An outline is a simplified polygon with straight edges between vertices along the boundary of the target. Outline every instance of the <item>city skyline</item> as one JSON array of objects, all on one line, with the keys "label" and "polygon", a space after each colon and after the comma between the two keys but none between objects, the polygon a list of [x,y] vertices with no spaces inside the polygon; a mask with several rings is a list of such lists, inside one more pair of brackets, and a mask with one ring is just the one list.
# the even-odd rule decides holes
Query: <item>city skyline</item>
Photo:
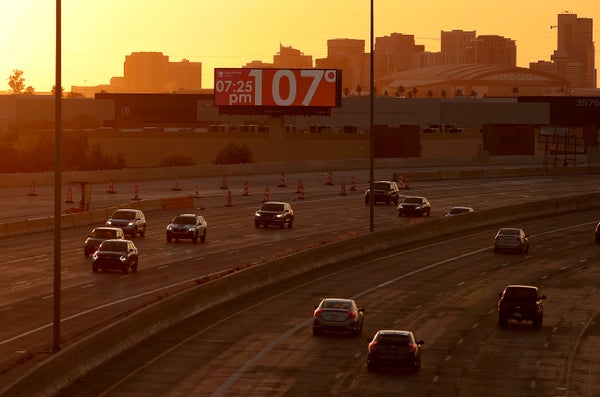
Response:
[{"label": "city skyline", "polygon": [[[174,63],[183,59],[202,63],[202,88],[212,88],[213,69],[217,67],[240,67],[253,61],[271,62],[280,45],[292,47],[315,59],[327,57],[327,40],[341,38],[365,40],[365,52],[369,51],[370,1],[348,0],[342,8],[332,2],[307,1],[303,2],[259,0],[249,2],[242,0],[225,0],[216,6],[206,1],[181,0],[149,6],[141,0],[130,0],[120,3],[110,0],[100,3],[85,1],[62,0],[62,85],[67,92],[71,86],[91,86],[109,83],[111,77],[122,75],[125,56],[135,51],[157,51],[169,56]],[[525,4],[512,0],[506,0],[502,8],[482,6],[480,2],[461,0],[450,3],[440,0],[428,5],[404,4],[396,0],[374,0],[375,37],[396,33],[414,35],[416,43],[424,46],[426,51],[440,52],[440,32],[458,29],[476,31],[478,35],[498,35],[515,40],[517,47],[517,66],[528,67],[530,62],[549,60],[557,45],[557,31],[551,27],[557,25],[557,15],[568,11],[582,18],[600,21],[600,6],[584,0],[577,1],[537,0]],[[23,70],[26,86],[32,86],[36,92],[48,92],[54,84],[55,3],[38,0],[24,0],[18,4],[4,5],[11,17],[0,26],[0,91],[8,90],[8,78],[14,69]],[[434,16],[429,13],[432,9],[438,10]]]}]

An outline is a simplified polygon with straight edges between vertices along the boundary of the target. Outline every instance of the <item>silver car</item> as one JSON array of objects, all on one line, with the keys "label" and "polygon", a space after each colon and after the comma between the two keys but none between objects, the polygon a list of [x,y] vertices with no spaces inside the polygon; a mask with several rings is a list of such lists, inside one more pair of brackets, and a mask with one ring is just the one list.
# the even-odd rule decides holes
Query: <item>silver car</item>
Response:
[{"label": "silver car", "polygon": [[362,333],[365,309],[357,305],[355,301],[351,299],[339,298],[326,298],[321,301],[319,305],[315,305],[315,309],[313,315],[313,335],[317,336],[326,331],[349,332],[356,337]]},{"label": "silver car", "polygon": [[506,227],[499,229],[494,239],[494,252],[497,253],[504,251],[510,251],[522,253],[527,253],[529,249],[529,236],[523,229],[517,228]]}]

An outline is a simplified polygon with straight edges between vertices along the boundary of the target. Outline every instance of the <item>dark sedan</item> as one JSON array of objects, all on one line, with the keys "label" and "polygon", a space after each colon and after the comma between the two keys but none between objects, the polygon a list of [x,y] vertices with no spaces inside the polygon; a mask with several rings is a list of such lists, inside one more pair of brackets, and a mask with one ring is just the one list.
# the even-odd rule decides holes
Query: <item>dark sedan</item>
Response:
[{"label": "dark sedan", "polygon": [[407,367],[415,373],[419,371],[421,367],[421,352],[424,341],[415,339],[413,332],[404,330],[379,330],[374,337],[366,340],[369,342],[367,356],[367,370],[372,371],[384,366],[394,366]]},{"label": "dark sedan", "polygon": [[101,243],[98,249],[92,256],[92,268],[93,272],[97,272],[100,270],[115,270],[124,272],[126,274],[131,267],[132,272],[136,272],[138,268],[138,250],[132,240],[110,239]]},{"label": "dark sedan", "polygon": [[504,227],[498,230],[494,238],[494,252],[497,253],[504,251],[510,251],[524,254],[529,251],[529,235],[525,233],[525,231],[519,228]]},{"label": "dark sedan", "polygon": [[428,199],[424,197],[414,196],[410,196],[412,197],[407,197],[397,206],[398,216],[429,216],[431,211],[431,205]]}]

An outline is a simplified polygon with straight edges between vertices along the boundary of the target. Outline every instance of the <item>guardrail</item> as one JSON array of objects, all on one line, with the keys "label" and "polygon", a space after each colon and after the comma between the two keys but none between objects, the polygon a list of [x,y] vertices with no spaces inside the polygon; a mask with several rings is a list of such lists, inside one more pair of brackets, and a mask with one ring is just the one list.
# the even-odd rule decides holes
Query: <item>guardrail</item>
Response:
[{"label": "guardrail", "polygon": [[389,230],[371,233],[367,235],[328,244],[244,269],[236,269],[198,279],[196,286],[154,304],[98,331],[83,340],[64,349],[29,371],[0,392],[1,397],[44,397],[53,395],[90,371],[136,344],[181,321],[233,298],[312,270],[379,251],[414,243],[423,239],[496,224],[514,223],[528,218],[571,211],[600,208],[600,192],[576,196],[555,198],[541,201],[484,210],[452,217],[445,217]]}]

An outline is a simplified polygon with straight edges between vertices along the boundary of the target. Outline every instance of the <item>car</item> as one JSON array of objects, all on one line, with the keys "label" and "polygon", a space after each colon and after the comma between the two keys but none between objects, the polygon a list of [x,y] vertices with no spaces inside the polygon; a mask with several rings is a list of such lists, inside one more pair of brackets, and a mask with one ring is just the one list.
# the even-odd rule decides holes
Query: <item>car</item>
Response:
[{"label": "car", "polygon": [[466,213],[474,212],[474,209],[470,207],[460,206],[456,206],[454,207],[453,207],[447,212],[445,214],[446,217],[458,215]]},{"label": "car", "polygon": [[529,236],[523,229],[511,227],[505,227],[499,229],[494,238],[494,252],[499,253],[505,251],[519,252],[523,254],[529,252]]},{"label": "car", "polygon": [[600,222],[598,222],[595,229],[595,241],[596,243],[600,243]]},{"label": "car", "polygon": [[84,243],[84,256],[88,257],[94,253],[102,242],[109,239],[124,239],[124,234],[122,229],[113,227],[96,227],[89,233]]},{"label": "car", "polygon": [[287,225],[289,229],[292,228],[294,219],[294,212],[290,204],[286,202],[280,202],[268,201],[256,210],[254,218],[255,227],[265,226],[266,227],[271,225],[278,226],[282,228]]},{"label": "car", "polygon": [[133,241],[122,239],[109,239],[101,243],[97,250],[92,256],[92,269],[94,273],[98,272],[100,270],[119,270],[126,274],[131,267],[132,272],[136,272],[138,268],[138,250]]},{"label": "car", "polygon": [[540,328],[543,322],[544,308],[544,301],[547,299],[545,295],[541,295],[538,287],[529,285],[508,285],[498,294],[500,298],[498,302],[498,327],[506,327],[509,320],[515,320],[520,323],[526,321],[531,321],[535,328]]},{"label": "car", "polygon": [[426,343],[422,340],[417,340],[413,332],[408,330],[400,330],[384,329],[376,332],[375,336],[368,339],[367,364],[367,370],[372,371],[384,366],[392,366],[407,367],[413,372],[418,372],[421,367],[421,356],[422,346]]},{"label": "car", "polygon": [[106,222],[106,226],[117,227],[121,228],[124,233],[134,237],[138,234],[142,237],[144,237],[146,230],[146,221],[144,213],[140,210],[134,209],[118,209],[112,214]]},{"label": "car", "polygon": [[323,298],[319,305],[314,306],[312,329],[313,335],[318,336],[327,331],[342,332],[349,332],[356,337],[362,333],[365,309],[357,304],[353,299],[341,298]]},{"label": "car", "polygon": [[408,196],[397,206],[398,216],[430,216],[431,209],[431,205],[428,199],[424,197],[416,196]]},{"label": "car", "polygon": [[191,239],[194,244],[200,239],[201,242],[205,242],[207,233],[207,223],[202,215],[191,213],[184,213],[173,218],[166,228],[166,238],[167,242],[171,242],[174,238],[177,242],[181,239]]},{"label": "car", "polygon": [[[392,201],[396,205],[398,204],[400,196],[399,188],[396,182],[392,181],[375,181],[373,184],[373,200],[374,204],[378,202],[384,202],[389,205]],[[369,205],[370,195],[370,188],[367,188],[364,195],[365,205]]]}]

